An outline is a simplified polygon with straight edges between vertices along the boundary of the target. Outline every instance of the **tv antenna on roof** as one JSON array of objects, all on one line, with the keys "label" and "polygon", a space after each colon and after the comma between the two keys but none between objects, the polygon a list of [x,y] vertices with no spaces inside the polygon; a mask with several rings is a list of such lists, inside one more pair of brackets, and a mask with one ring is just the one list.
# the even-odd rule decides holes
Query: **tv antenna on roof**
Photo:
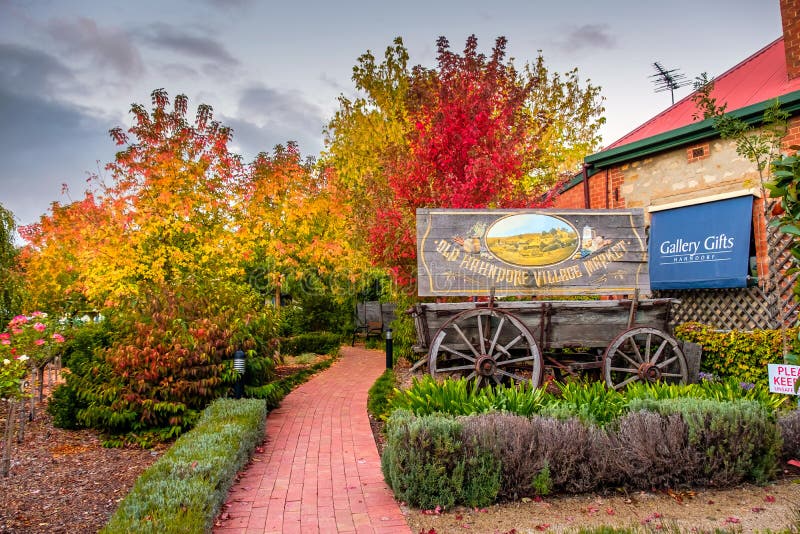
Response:
[{"label": "tv antenna on roof", "polygon": [[670,91],[672,99],[672,104],[674,104],[674,90],[691,84],[684,74],[678,72],[678,69],[666,69],[658,62],[654,62],[653,65],[657,73],[648,77],[654,78],[653,82],[656,87],[655,91],[658,92]]}]

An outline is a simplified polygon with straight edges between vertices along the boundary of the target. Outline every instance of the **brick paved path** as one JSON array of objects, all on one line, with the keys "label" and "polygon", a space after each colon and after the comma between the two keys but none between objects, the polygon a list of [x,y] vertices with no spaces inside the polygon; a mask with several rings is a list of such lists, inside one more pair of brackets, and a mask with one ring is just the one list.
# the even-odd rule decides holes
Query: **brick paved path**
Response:
[{"label": "brick paved path", "polygon": [[268,415],[264,452],[258,452],[228,496],[227,509],[229,517],[213,530],[216,534],[251,533],[411,533],[399,508],[384,480],[380,468],[380,461],[366,413],[367,391],[386,367],[383,352],[355,347],[342,347],[342,357],[332,366],[291,392],[277,409]]}]

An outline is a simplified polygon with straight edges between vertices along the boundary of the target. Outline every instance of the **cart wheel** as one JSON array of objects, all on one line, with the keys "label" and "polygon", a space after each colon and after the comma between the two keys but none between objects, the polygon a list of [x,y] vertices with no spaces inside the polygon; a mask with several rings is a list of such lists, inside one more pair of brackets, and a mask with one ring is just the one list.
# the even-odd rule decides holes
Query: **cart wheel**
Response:
[{"label": "cart wheel", "polygon": [[603,363],[606,384],[615,389],[620,389],[631,383],[638,381],[649,382],[661,381],[687,383],[688,375],[686,359],[677,342],[673,337],[658,329],[646,327],[635,327],[622,333],[614,339],[605,351]]},{"label": "cart wheel", "polygon": [[478,387],[495,384],[529,382],[537,386],[540,384],[543,369],[541,352],[528,328],[515,315],[496,309],[471,309],[454,316],[439,329],[433,339],[429,352],[429,371],[434,378],[447,377],[473,379]]}]

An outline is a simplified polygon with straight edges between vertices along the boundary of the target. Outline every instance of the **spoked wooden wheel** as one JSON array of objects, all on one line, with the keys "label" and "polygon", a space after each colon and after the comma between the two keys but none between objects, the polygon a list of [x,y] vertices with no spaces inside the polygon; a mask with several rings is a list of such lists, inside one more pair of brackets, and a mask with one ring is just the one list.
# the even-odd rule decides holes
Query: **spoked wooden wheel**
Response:
[{"label": "spoked wooden wheel", "polygon": [[489,385],[528,382],[539,385],[543,369],[541,352],[528,328],[515,315],[496,309],[474,309],[458,314],[443,325],[434,336],[429,352],[429,371],[434,378],[448,377],[475,380],[478,387]]},{"label": "spoked wooden wheel", "polygon": [[603,363],[605,379],[608,386],[618,390],[633,382],[654,382],[661,381],[686,383],[688,379],[687,363],[685,357],[676,340],[664,332],[654,328],[644,327],[636,327],[623,332],[614,339],[605,352]]}]

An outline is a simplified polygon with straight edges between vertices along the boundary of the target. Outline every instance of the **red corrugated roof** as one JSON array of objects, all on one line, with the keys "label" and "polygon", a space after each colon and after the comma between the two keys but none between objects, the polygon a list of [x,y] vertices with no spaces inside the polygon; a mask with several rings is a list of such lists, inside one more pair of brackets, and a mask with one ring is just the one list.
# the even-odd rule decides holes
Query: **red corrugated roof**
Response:
[{"label": "red corrugated roof", "polygon": [[[716,78],[713,95],[719,104],[728,103],[727,111],[732,111],[775,98],[800,89],[800,76],[789,82],[787,74],[783,36]],[[697,112],[696,106],[689,95],[605,148],[607,150],[638,141],[694,123],[693,115]]]}]

